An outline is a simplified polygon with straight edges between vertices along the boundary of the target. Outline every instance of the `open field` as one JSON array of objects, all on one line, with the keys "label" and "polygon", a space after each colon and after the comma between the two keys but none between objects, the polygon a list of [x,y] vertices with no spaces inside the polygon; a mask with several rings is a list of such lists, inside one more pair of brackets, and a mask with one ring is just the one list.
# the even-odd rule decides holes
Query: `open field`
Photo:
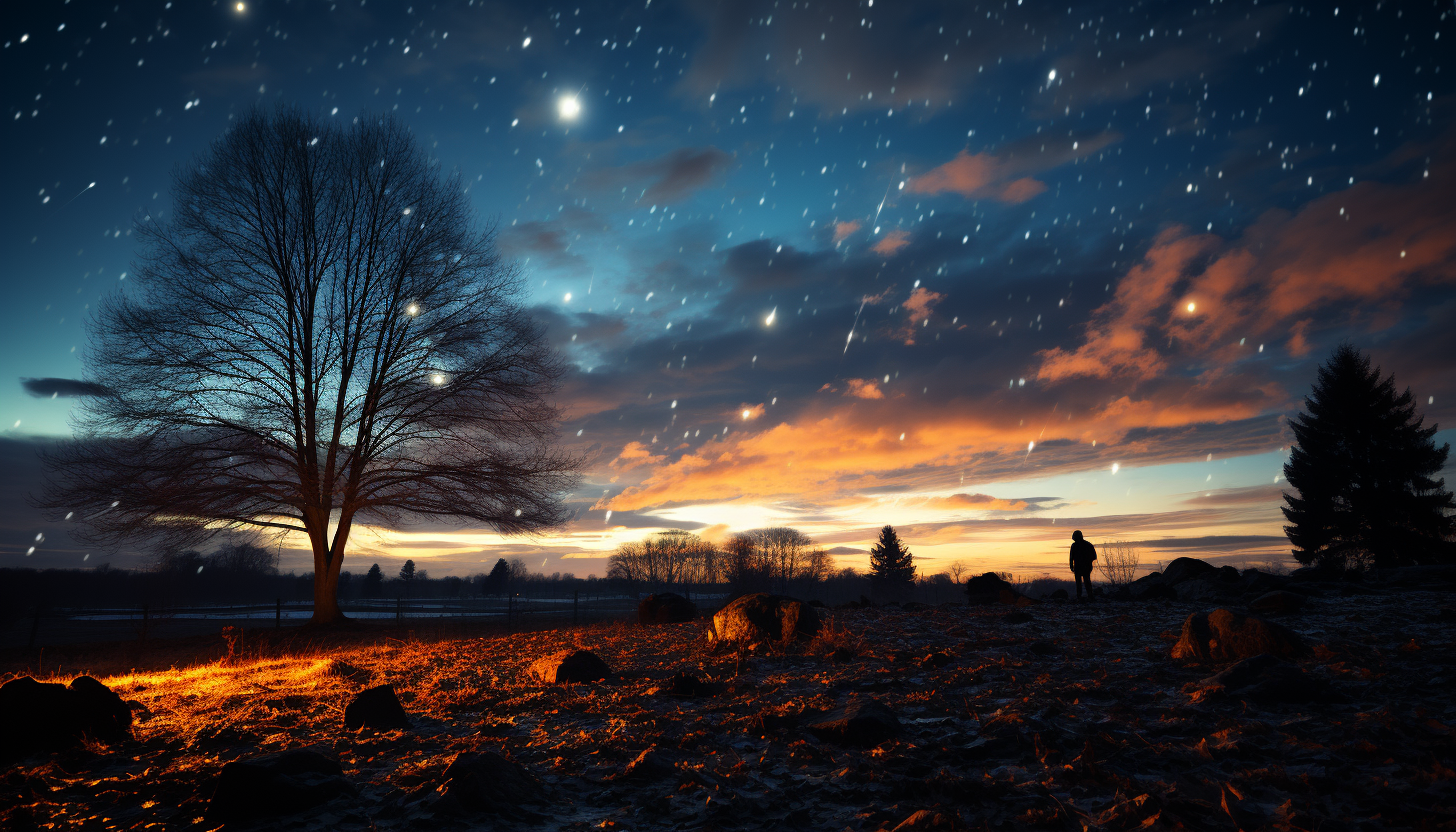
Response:
[{"label": "open field", "polygon": [[[1315,647],[1314,657],[1300,664],[1331,702],[1263,705],[1234,695],[1214,697],[1184,687],[1221,669],[1172,660],[1168,650],[1194,603],[1042,604],[1015,616],[1007,607],[837,610],[814,642],[749,652],[709,647],[702,622],[648,627],[619,623],[463,638],[385,638],[368,629],[294,644],[245,641],[233,660],[218,660],[216,638],[165,648],[130,672],[125,657],[73,652],[57,682],[89,668],[139,710],[133,742],[30,759],[7,770],[0,784],[1,827],[24,828],[200,828],[214,780],[225,762],[284,749],[314,747],[338,759],[355,793],[279,822],[269,828],[326,829],[464,828],[468,825],[543,830],[630,829],[890,830],[923,808],[944,814],[945,828],[1410,829],[1456,829],[1456,645],[1451,641],[1450,594],[1409,591],[1355,596],[1326,593],[1283,621]],[[449,816],[434,795],[451,758],[465,751],[492,751],[523,766],[540,786],[510,793],[487,815]],[[868,748],[818,740],[804,724],[856,697],[872,697],[896,712],[902,735]],[[414,721],[413,730],[349,733],[341,723],[344,706],[361,688],[391,683]],[[527,665],[542,655],[573,646],[593,650],[616,672],[606,683],[548,687],[528,677]],[[698,675],[709,689],[690,697],[667,695],[666,681],[681,670]],[[932,828],[924,815],[909,828]]]}]

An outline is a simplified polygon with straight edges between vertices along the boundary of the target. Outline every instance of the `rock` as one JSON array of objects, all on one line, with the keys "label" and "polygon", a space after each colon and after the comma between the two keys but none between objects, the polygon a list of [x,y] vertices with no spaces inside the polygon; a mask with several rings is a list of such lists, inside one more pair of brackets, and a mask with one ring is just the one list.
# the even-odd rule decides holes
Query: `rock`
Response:
[{"label": "rock", "polygon": [[640,624],[660,624],[685,622],[694,620],[698,614],[697,606],[684,597],[674,593],[657,593],[646,597],[638,604],[638,619]]},{"label": "rock", "polygon": [[366,727],[376,730],[410,729],[411,721],[399,701],[391,685],[386,684],[361,691],[345,708],[345,728],[350,731],[357,731]]},{"label": "rock", "polygon": [[845,706],[829,713],[807,726],[808,731],[820,740],[846,746],[865,747],[874,746],[901,733],[901,724],[893,711],[873,698],[864,697],[853,699]]},{"label": "rock", "polygon": [[920,810],[911,815],[895,827],[891,832],[920,832],[924,830],[944,830],[948,832],[956,827],[953,821],[946,815],[928,810]]},{"label": "rock", "polygon": [[1187,580],[1199,577],[1208,577],[1210,573],[1215,572],[1216,568],[1204,560],[1187,557],[1179,557],[1172,561],[1161,573],[1162,581],[1165,585],[1174,586]]},{"label": "rock", "polygon": [[1145,601],[1162,600],[1173,600],[1177,597],[1175,589],[1165,582],[1160,572],[1152,572],[1147,575],[1135,580],[1128,585],[1128,594],[1135,600]]},{"label": "rock", "polygon": [[661,693],[673,696],[692,698],[706,696],[712,694],[712,686],[702,680],[694,674],[686,672],[679,672],[672,677],[666,686],[661,689]]},{"label": "rock", "polygon": [[803,637],[813,637],[820,628],[819,616],[812,607],[796,599],[762,593],[754,593],[737,599],[714,614],[709,637],[717,642],[745,642],[788,641]]},{"label": "rock", "polygon": [[1217,662],[1231,662],[1266,653],[1283,658],[1296,658],[1308,655],[1311,651],[1300,636],[1283,626],[1254,616],[1244,616],[1223,607],[1212,611],[1192,614],[1185,620],[1180,638],[1172,649],[1172,657]]},{"label": "rock", "polygon": [[1001,604],[1022,607],[1040,603],[1020,593],[1009,583],[991,571],[966,580],[965,590],[969,604],[976,605]]},{"label": "rock", "polygon": [[656,747],[652,747],[643,751],[617,775],[612,779],[646,781],[660,781],[676,773],[675,761],[679,756]]},{"label": "rock", "polygon": [[1257,592],[1266,592],[1284,588],[1290,582],[1288,577],[1276,575],[1256,569],[1251,568],[1243,571],[1240,579],[1246,591]]},{"label": "rock", "polygon": [[434,810],[442,814],[488,814],[518,817],[539,817],[533,812],[521,809],[522,804],[541,803],[546,786],[524,767],[493,752],[462,752],[451,761],[442,775],[443,783],[437,788],[438,796],[433,803]]},{"label": "rock", "polygon": [[612,672],[609,666],[595,654],[586,650],[565,650],[536,660],[528,669],[532,676],[547,684],[565,684],[594,682],[603,680],[610,676]]},{"label": "rock", "polygon": [[1065,601],[1069,599],[1069,595],[1067,590],[1059,588],[1051,593],[1049,596],[1052,600]]},{"label": "rock", "polygon": [[1187,689],[1195,695],[1195,701],[1206,697],[1232,694],[1263,704],[1299,704],[1326,701],[1332,698],[1327,686],[1298,667],[1269,654],[1261,654],[1240,661],[1211,677],[1189,685]]},{"label": "rock", "polygon": [[1270,614],[1295,613],[1301,610],[1305,602],[1304,596],[1289,591],[1275,590],[1261,595],[1248,604],[1249,608],[1256,612]]},{"label": "rock", "polygon": [[847,663],[853,660],[856,656],[855,652],[850,648],[841,646],[834,649],[830,656],[831,661],[838,663]]},{"label": "rock", "polygon": [[1217,568],[1215,575],[1216,580],[1228,583],[1238,582],[1241,576],[1238,570],[1234,567],[1226,565]]},{"label": "rock", "polygon": [[219,773],[215,789],[204,816],[209,826],[227,823],[238,823],[295,814],[320,805],[340,796],[353,793],[353,787],[342,777],[342,769],[337,761],[316,751],[299,749],[268,756],[228,763]]},{"label": "rock", "polygon": [[7,681],[0,689],[0,752],[0,759],[17,758],[31,753],[60,750],[75,746],[85,737],[110,744],[131,738],[132,709],[116,694],[99,681],[89,676],[76,677],[69,685],[41,682],[27,676]]},{"label": "rock", "polygon": [[1237,591],[1237,587],[1218,580],[1216,571],[1207,577],[1195,578],[1181,582],[1171,587],[1177,600],[1184,601],[1211,601],[1223,600],[1232,596]]}]

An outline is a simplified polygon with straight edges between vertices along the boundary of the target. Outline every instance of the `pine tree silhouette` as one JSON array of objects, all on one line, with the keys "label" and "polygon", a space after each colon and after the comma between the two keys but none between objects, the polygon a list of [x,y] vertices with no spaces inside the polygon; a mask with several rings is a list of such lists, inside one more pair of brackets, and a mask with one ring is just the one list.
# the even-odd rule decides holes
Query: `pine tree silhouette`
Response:
[{"label": "pine tree silhouette", "polygon": [[911,552],[905,548],[892,526],[886,525],[881,531],[879,539],[871,551],[871,571],[870,576],[873,583],[882,588],[907,587],[913,583],[916,570]]},{"label": "pine tree silhouette", "polygon": [[1442,479],[1433,479],[1447,460],[1449,445],[1436,446],[1432,440],[1438,426],[1423,428],[1409,389],[1397,395],[1393,375],[1382,380],[1380,368],[1371,368],[1369,359],[1350,345],[1342,345],[1320,369],[1304,411],[1290,421],[1296,440],[1283,474],[1298,496],[1285,492],[1286,533],[1294,548],[1293,555],[1300,563],[1342,568],[1377,568],[1456,561],[1455,524],[1450,513],[1456,506]]},{"label": "pine tree silhouette", "polygon": [[376,597],[380,592],[383,582],[383,576],[382,571],[376,562],[367,572],[363,580],[364,593],[366,597]]}]

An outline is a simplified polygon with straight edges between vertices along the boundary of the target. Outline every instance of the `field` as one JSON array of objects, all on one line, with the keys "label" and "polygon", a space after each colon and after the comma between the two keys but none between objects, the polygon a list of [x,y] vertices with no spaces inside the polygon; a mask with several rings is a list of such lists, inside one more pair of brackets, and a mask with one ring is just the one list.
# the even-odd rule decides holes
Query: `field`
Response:
[{"label": "field", "polygon": [[[1168,650],[1194,605],[1178,603],[1041,604],[1018,614],[1005,607],[826,610],[827,626],[813,642],[744,651],[709,646],[702,622],[646,627],[623,623],[455,638],[384,638],[371,629],[313,642],[242,642],[227,659],[217,638],[150,647],[156,669],[121,670],[138,656],[74,652],[56,682],[90,669],[138,710],[134,741],[30,759],[7,770],[0,782],[0,828],[200,828],[218,772],[227,761],[309,746],[336,758],[354,792],[268,826],[293,829],[514,828],[541,830],[633,829],[792,830],[969,829],[1456,829],[1456,651],[1450,636],[1449,594],[1403,592],[1315,598],[1300,614],[1281,619],[1316,648],[1302,665],[1327,702],[1263,705],[1236,695],[1212,696],[1191,685],[1221,669],[1172,660]],[[529,788],[497,784],[493,806],[482,813],[455,814],[436,792],[451,758],[468,751],[492,751],[524,768]],[[888,705],[904,727],[899,737],[865,748],[824,741],[804,729],[820,715],[864,696]],[[412,730],[348,733],[341,713],[355,692],[391,683],[414,723]],[[615,674],[603,683],[549,686],[529,678],[526,666],[542,655],[573,646],[595,651]],[[670,677],[689,671],[706,684],[696,696],[671,695]]]}]

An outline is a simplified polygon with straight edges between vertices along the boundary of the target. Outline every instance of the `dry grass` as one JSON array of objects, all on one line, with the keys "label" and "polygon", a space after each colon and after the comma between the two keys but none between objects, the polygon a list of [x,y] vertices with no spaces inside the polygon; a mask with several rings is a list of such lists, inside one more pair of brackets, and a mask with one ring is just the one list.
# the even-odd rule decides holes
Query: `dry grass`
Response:
[{"label": "dry grass", "polygon": [[[532,826],[491,819],[495,828],[556,832],[616,829],[892,828],[919,808],[936,808],[967,828],[1010,828],[1022,818],[1072,828],[1099,826],[1132,786],[1150,794],[1170,825],[1202,823],[1221,797],[1200,784],[1225,783],[1264,804],[1320,813],[1299,829],[1380,812],[1392,826],[1421,826],[1416,802],[1389,802],[1373,787],[1330,791],[1323,780],[1261,781],[1261,770],[1307,763],[1368,779],[1365,745],[1404,749],[1378,776],[1389,786],[1402,788],[1450,757],[1449,717],[1456,709],[1450,689],[1402,682],[1415,669],[1456,663],[1449,642],[1408,598],[1378,606],[1369,599],[1327,599],[1299,623],[1329,635],[1340,651],[1309,670],[1348,686],[1361,711],[1338,725],[1302,709],[1191,703],[1181,687],[1211,672],[1170,662],[1159,634],[1177,629],[1188,609],[1132,605],[1109,606],[1105,615],[1071,604],[1032,607],[1033,623],[1006,625],[1004,607],[840,610],[828,615],[815,641],[750,653],[706,650],[702,622],[645,628],[623,623],[535,632],[433,640],[320,635],[285,647],[246,633],[230,658],[215,636],[203,661],[138,670],[92,671],[138,709],[136,739],[116,747],[31,759],[0,779],[0,828],[196,828],[218,770],[232,760],[290,748],[320,746],[337,756],[359,795],[305,815],[288,828],[365,830],[436,827],[425,799],[459,751],[495,751],[530,769],[553,793],[548,819]],[[866,694],[895,710],[906,727],[903,737],[866,750],[817,742],[800,727],[804,721]],[[391,683],[416,725],[410,732],[343,731],[341,709],[359,689]],[[545,686],[526,676],[527,665],[540,656],[573,646],[594,650],[617,672],[611,681],[593,685]],[[668,753],[673,770],[648,782],[622,778],[626,766],[651,747]],[[680,670],[696,674],[715,690],[703,698],[681,699],[661,694],[663,683]],[[847,664],[825,660],[839,646],[858,656]],[[1451,799],[1431,792],[1428,805],[1450,812]],[[79,666],[47,680],[68,682]],[[1052,655],[1034,648],[1054,639]],[[1420,652],[1398,649],[1416,638]]]},{"label": "dry grass", "polygon": [[1108,541],[1099,546],[1097,564],[1106,581],[1115,587],[1129,584],[1134,580],[1141,561],[1141,550],[1125,541]]}]

